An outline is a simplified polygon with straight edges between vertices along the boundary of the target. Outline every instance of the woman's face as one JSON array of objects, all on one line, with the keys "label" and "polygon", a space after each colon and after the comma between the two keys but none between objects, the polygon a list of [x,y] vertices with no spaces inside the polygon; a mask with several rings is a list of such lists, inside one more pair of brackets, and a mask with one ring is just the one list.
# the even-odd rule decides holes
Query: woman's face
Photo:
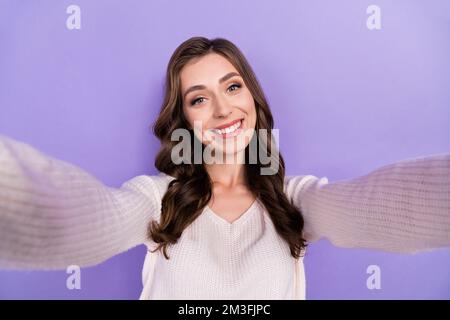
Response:
[{"label": "woman's face", "polygon": [[209,145],[217,151],[228,154],[236,153],[245,149],[253,134],[256,123],[256,110],[254,100],[243,79],[234,66],[224,57],[215,53],[211,53],[204,56],[193,59],[182,68],[180,75],[182,100],[183,98],[183,112],[191,128],[193,128],[198,139],[205,145]]}]

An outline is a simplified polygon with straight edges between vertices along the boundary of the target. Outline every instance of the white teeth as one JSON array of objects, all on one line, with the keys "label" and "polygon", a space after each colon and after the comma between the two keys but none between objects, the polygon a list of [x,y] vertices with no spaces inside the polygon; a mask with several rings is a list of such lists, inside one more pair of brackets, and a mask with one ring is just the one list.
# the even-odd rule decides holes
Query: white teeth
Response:
[{"label": "white teeth", "polygon": [[233,132],[241,126],[241,121],[238,122],[231,126],[223,129],[212,129],[214,132],[221,135],[227,133],[231,133]]}]

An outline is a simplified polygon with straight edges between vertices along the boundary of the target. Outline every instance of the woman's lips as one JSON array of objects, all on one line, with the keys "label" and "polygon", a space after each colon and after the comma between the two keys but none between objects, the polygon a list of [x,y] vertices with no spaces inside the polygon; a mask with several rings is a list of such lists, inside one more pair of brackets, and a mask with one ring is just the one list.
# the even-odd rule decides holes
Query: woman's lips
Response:
[{"label": "woman's lips", "polygon": [[238,135],[242,132],[243,128],[243,119],[239,119],[230,123],[232,124],[227,126],[228,127],[221,126],[222,128],[221,129],[215,128],[216,129],[211,129],[212,133],[216,135],[220,135],[223,138],[228,138],[233,137]]},{"label": "woman's lips", "polygon": [[213,129],[222,129],[230,127],[238,122],[242,120],[243,119],[237,119],[235,120],[234,120],[226,124],[219,126]]}]

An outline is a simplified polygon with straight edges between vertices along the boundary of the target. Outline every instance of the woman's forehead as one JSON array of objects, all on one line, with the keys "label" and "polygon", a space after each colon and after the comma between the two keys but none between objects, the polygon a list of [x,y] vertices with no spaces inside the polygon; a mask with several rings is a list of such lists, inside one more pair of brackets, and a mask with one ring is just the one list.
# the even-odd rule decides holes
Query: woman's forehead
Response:
[{"label": "woman's forehead", "polygon": [[195,85],[217,85],[223,76],[231,72],[239,73],[234,66],[224,57],[218,54],[212,53],[201,57],[193,59],[186,64],[181,71],[180,76],[182,87],[183,89]]}]

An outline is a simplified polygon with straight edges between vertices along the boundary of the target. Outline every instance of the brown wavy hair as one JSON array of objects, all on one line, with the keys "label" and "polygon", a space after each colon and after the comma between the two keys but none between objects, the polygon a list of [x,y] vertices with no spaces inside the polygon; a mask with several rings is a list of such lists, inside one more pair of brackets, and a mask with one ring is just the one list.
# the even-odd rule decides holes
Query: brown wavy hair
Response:
[{"label": "brown wavy hair", "polygon": [[[268,156],[278,152],[278,170],[271,175],[261,175],[260,170],[266,166],[261,163],[258,156],[255,164],[245,163],[245,177],[247,185],[256,198],[260,200],[267,210],[277,232],[289,245],[291,254],[294,258],[298,258],[307,244],[303,236],[304,219],[299,209],[290,202],[284,192],[284,186],[285,170],[284,161],[278,150],[272,150],[271,138],[272,140],[273,119],[268,103],[253,71],[243,54],[231,41],[222,38],[210,39],[202,37],[193,37],[182,43],[174,52],[170,59],[167,68],[164,100],[158,117],[153,126],[153,132],[159,139],[161,143],[161,148],[156,156],[155,165],[158,170],[175,178],[169,183],[168,188],[162,199],[161,217],[159,222],[151,221],[148,228],[148,237],[159,245],[154,251],[162,249],[165,256],[168,260],[167,247],[177,242],[185,228],[189,226],[201,213],[212,197],[212,182],[203,164],[194,164],[194,151],[191,155],[192,159],[191,163],[174,164],[171,159],[172,148],[180,142],[171,141],[171,135],[174,129],[183,128],[189,130],[191,138],[191,150],[195,150],[194,143],[195,136],[184,115],[181,91],[180,73],[182,69],[191,59],[201,57],[209,53],[216,53],[226,58],[237,69],[251,93],[255,102],[257,118],[256,123],[256,133],[261,129],[267,129],[267,140],[263,139],[257,134],[252,136],[258,148],[263,148]],[[250,142],[245,149],[245,159],[249,159],[251,152]]]}]

